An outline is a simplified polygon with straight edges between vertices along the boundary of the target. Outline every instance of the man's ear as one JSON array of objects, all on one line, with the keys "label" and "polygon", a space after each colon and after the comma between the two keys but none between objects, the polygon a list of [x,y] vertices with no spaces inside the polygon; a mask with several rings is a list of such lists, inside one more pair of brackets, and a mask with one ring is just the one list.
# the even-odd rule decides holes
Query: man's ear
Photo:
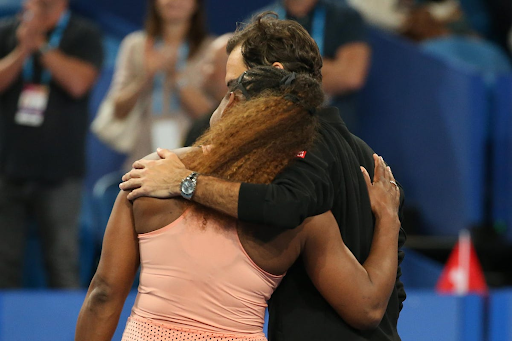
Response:
[{"label": "man's ear", "polygon": [[272,66],[277,68],[280,69],[284,70],[284,65],[283,67],[282,63],[278,62],[274,62],[272,65]]}]

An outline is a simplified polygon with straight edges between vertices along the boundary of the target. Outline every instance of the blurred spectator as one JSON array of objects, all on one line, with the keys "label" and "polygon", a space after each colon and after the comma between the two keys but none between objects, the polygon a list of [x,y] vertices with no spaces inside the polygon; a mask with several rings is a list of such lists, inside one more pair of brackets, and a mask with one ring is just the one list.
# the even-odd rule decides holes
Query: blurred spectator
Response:
[{"label": "blurred spectator", "polygon": [[208,45],[211,41],[206,29],[204,0],[150,0],[145,30],[130,34],[122,42],[119,53],[114,76],[109,93],[104,100],[113,102],[113,106],[106,106],[113,109],[115,117],[122,120],[131,115],[141,115],[139,134],[133,136],[134,142],[126,165],[131,169],[131,163],[154,151],[158,147],[173,149],[181,146],[193,119],[203,114],[211,108],[214,102],[201,91],[201,73],[196,71]]},{"label": "blurred spectator", "polygon": [[472,29],[465,16],[458,0],[430,0],[422,4],[415,6],[411,9],[401,33],[405,36],[416,41],[420,41],[450,35],[477,35],[476,31]]},{"label": "blurred spectator", "polygon": [[209,128],[211,115],[226,94],[228,88],[225,81],[226,71],[226,65],[228,57],[226,50],[227,43],[232,35],[230,32],[219,37],[212,42],[207,51],[205,59],[201,69],[204,75],[203,86],[204,91],[215,101],[215,103],[210,110],[194,122],[186,137],[184,146],[190,146]]},{"label": "blurred spectator", "polygon": [[102,46],[100,33],[91,23],[70,13],[67,0],[27,0],[19,17],[3,20],[0,25],[0,232],[0,288],[20,287],[21,273],[29,218],[35,218],[44,253],[44,260],[48,275],[48,283],[50,287],[73,288],[79,286],[78,258],[78,218],[81,206],[82,184],[85,168],[85,139],[88,126],[88,113],[89,91],[93,85],[102,63]]},{"label": "blurred spectator", "polygon": [[364,86],[369,66],[371,51],[367,41],[366,25],[358,12],[347,6],[338,4],[325,0],[281,0],[259,11],[272,10],[276,12],[281,19],[292,19],[300,23],[311,35],[318,45],[324,62],[322,70],[323,82],[323,88],[327,95],[331,97],[332,104],[339,108],[341,116],[351,131],[357,134],[358,122],[356,109],[357,99],[356,94]]},{"label": "blurred spectator", "polygon": [[348,3],[362,14],[368,22],[380,28],[396,32],[416,41],[421,41],[442,36],[453,34],[473,35],[475,33],[467,22],[458,0],[430,0],[415,4],[413,0],[348,0]]},{"label": "blurred spectator", "polygon": [[367,22],[382,29],[393,31],[401,31],[405,25],[410,9],[412,0],[405,1],[403,0],[347,0],[348,4],[360,12],[364,17]]}]

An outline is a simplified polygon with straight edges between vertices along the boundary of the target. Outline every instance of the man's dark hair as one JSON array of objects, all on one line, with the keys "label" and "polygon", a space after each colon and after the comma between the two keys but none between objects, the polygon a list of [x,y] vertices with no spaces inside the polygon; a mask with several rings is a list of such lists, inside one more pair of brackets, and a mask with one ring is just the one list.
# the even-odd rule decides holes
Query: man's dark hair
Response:
[{"label": "man's dark hair", "polygon": [[322,59],[317,45],[307,31],[297,22],[290,20],[279,20],[276,13],[268,11],[260,14],[253,18],[251,22],[245,26],[239,26],[232,38],[228,41],[227,48],[227,53],[230,54],[237,46],[241,46],[241,52],[245,63],[248,68],[259,66],[270,66],[275,62],[280,62],[286,70],[298,73],[306,73],[320,82],[321,78]]}]

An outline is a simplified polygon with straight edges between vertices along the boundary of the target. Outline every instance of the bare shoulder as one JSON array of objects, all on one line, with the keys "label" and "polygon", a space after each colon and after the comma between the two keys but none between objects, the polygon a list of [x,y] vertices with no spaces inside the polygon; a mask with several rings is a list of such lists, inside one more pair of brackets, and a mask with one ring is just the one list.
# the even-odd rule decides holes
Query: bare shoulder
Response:
[{"label": "bare shoulder", "polygon": [[161,228],[168,225],[181,216],[185,209],[185,205],[182,199],[162,199],[146,197],[141,197],[133,201],[133,214],[136,233],[147,233]]}]

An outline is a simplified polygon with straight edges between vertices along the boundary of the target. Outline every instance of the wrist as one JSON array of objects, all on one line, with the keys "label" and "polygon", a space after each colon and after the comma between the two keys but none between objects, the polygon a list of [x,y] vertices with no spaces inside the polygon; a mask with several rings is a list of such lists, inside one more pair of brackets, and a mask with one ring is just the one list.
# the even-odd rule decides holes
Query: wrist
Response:
[{"label": "wrist", "polygon": [[55,49],[46,42],[42,42],[40,45],[39,43],[36,51],[42,56],[43,56],[51,50]]},{"label": "wrist", "polygon": [[397,213],[395,212],[386,211],[379,214],[375,214],[376,218],[376,223],[386,224],[387,225],[391,226],[395,226],[399,228],[401,224]]},{"label": "wrist", "polygon": [[16,51],[17,55],[23,59],[27,58],[32,52],[28,47],[22,45],[18,45],[16,49]]},{"label": "wrist", "polygon": [[182,197],[188,200],[191,200],[195,194],[196,193],[197,179],[199,177],[199,173],[195,172],[190,172],[188,175],[183,178],[180,184],[180,193]]}]

